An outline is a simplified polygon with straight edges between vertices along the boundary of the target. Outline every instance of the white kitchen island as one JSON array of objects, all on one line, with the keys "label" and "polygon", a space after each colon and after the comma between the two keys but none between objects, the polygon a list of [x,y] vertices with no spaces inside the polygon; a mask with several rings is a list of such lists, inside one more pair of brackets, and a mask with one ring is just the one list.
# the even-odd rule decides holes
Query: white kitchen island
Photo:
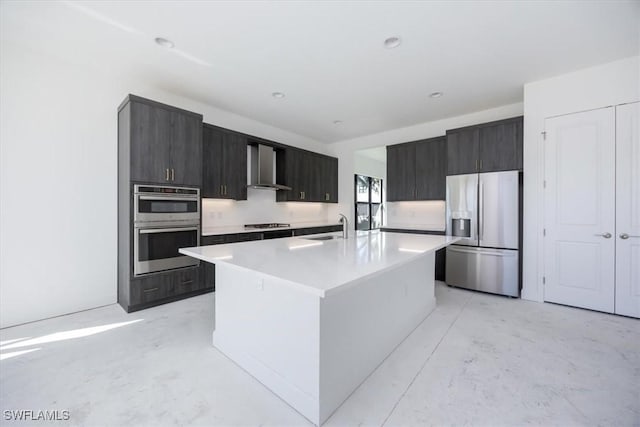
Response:
[{"label": "white kitchen island", "polygon": [[352,233],[348,239],[312,240],[318,236],[307,236],[180,249],[181,253],[216,264],[215,320],[213,345],[247,371],[316,425],[321,425],[358,386],[435,307],[434,284],[435,251],[457,241],[456,237],[376,232]]}]

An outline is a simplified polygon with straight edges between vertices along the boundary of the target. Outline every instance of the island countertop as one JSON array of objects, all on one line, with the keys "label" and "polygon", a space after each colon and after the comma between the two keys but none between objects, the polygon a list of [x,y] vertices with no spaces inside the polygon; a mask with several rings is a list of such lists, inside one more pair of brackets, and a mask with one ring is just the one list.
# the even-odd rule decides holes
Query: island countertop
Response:
[{"label": "island countertop", "polygon": [[[343,287],[355,284],[370,277],[456,242],[460,238],[449,236],[419,235],[371,231],[369,232],[351,232],[348,238],[320,241],[311,239],[318,236],[309,236],[185,248],[180,249],[180,253],[208,262],[254,271],[286,282],[293,287],[323,297],[339,291]],[[330,235],[340,236],[341,232]]]}]

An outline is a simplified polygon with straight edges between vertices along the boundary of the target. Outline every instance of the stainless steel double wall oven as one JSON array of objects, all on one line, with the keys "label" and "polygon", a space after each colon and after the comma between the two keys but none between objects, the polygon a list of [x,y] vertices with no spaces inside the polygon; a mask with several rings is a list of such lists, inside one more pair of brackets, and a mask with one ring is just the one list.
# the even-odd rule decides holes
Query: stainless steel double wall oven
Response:
[{"label": "stainless steel double wall oven", "polygon": [[199,261],[193,258],[182,255],[178,252],[179,248],[198,246],[200,241],[200,192],[198,188],[146,185],[139,184],[134,186],[133,199],[134,223],[133,228],[133,270],[134,276],[178,268],[199,265]]}]

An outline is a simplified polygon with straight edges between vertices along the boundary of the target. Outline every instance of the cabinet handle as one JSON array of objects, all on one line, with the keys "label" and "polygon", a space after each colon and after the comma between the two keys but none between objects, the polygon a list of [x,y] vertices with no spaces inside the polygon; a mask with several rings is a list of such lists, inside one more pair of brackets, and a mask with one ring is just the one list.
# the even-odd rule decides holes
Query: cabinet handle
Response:
[{"label": "cabinet handle", "polygon": [[479,160],[476,159],[476,169],[478,172],[479,168]]},{"label": "cabinet handle", "polygon": [[166,168],[165,171],[165,180],[168,181],[169,181],[169,168]]},{"label": "cabinet handle", "polygon": [[145,289],[144,288],[143,292],[146,293],[157,291],[158,289],[157,287],[153,287],[155,288]]},{"label": "cabinet handle", "polygon": [[305,198],[305,192],[303,192],[305,191],[301,192],[301,197],[303,201]]},{"label": "cabinet handle", "polygon": [[182,282],[181,281],[180,285],[188,285],[193,283],[193,280],[190,280]]},{"label": "cabinet handle", "polygon": [[330,193],[325,193],[325,200],[328,201],[330,200]]},{"label": "cabinet handle", "polygon": [[171,181],[175,181],[175,169],[172,168],[171,171]]},{"label": "cabinet handle", "polygon": [[224,195],[223,189],[223,185],[220,185],[220,189],[219,193],[220,195]]},{"label": "cabinet handle", "polygon": [[227,187],[228,186],[224,185],[224,194],[227,195],[228,195],[227,191]]},{"label": "cabinet handle", "polygon": [[481,171],[483,167],[483,160],[481,159],[479,165],[480,165],[479,167]]}]

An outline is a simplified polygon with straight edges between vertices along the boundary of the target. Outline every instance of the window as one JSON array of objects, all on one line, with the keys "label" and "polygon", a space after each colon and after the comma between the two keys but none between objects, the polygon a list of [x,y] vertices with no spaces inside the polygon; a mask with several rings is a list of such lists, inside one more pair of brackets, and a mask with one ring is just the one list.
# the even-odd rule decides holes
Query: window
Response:
[{"label": "window", "polygon": [[355,174],[355,208],[356,230],[368,230],[377,229],[382,226],[382,179]]}]

